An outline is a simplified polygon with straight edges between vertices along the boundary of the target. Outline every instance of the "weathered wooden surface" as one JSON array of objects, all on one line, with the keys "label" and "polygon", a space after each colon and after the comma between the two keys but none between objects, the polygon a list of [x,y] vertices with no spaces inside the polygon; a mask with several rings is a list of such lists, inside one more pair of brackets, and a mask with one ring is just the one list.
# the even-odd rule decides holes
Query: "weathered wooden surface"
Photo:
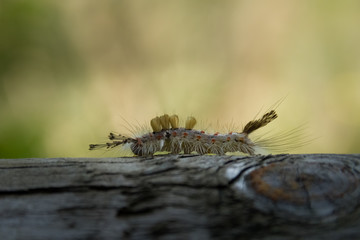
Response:
[{"label": "weathered wooden surface", "polygon": [[0,159],[0,239],[356,239],[360,239],[360,155],[328,155],[283,155],[250,157],[228,156],[179,156],[175,155],[159,156],[152,159],[136,158],[75,159],[71,158],[47,159]]}]

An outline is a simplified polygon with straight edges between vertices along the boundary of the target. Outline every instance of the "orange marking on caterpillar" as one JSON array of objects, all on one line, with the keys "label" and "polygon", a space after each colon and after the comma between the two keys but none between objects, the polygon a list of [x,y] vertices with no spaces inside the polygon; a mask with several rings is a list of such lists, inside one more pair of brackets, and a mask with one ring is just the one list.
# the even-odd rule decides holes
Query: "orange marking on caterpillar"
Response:
[{"label": "orange marking on caterpillar", "polygon": [[138,145],[142,145],[143,142],[142,141],[140,138],[136,138],[137,143]]}]

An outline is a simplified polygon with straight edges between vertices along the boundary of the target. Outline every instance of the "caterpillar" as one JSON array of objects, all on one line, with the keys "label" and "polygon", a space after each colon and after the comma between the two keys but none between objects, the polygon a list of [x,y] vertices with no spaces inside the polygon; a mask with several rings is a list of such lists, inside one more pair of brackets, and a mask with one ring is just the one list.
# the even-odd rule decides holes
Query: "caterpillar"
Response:
[{"label": "caterpillar", "polygon": [[[203,131],[194,129],[197,122],[195,118],[191,116],[187,118],[183,127],[179,126],[179,117],[176,115],[171,115],[165,114],[151,119],[150,124],[153,132],[147,133],[141,136],[132,138],[120,134],[110,133],[108,139],[112,141],[102,144],[89,144],[90,150],[101,148],[113,148],[129,144],[132,153],[138,156],[152,157],[156,152],[168,152],[174,154],[189,154],[196,151],[199,155],[210,154],[223,155],[227,153],[239,152],[250,155],[258,155],[257,148],[267,141],[260,139],[254,141],[250,139],[249,135],[258,129],[265,126],[277,118],[278,116],[275,110],[270,110],[264,114],[261,118],[248,122],[243,128],[241,132],[230,132],[226,134],[218,133],[210,134]],[[279,146],[275,138],[275,146]]]}]

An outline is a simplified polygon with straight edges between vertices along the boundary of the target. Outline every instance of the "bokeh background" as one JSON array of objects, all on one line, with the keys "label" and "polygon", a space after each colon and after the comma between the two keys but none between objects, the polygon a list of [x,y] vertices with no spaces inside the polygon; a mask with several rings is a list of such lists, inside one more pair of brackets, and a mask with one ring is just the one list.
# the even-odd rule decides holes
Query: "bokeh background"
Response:
[{"label": "bokeh background", "polygon": [[284,99],[278,108],[279,118],[271,124],[271,128],[285,130],[306,124],[306,136],[316,138],[311,143],[294,151],[300,153],[359,153],[360,130],[360,0],[337,1],[317,0],[290,1],[286,0],[262,1],[243,0],[207,1],[181,0],[102,0],[64,0],[60,1],[38,0],[0,0],[0,158],[31,157],[95,157],[99,154],[88,150],[88,144],[105,141],[109,131],[127,132],[126,122],[134,126],[145,123],[155,115],[165,113],[177,113],[182,116],[193,115],[207,122],[234,122],[240,125],[253,118],[261,109],[265,111],[279,100]]}]

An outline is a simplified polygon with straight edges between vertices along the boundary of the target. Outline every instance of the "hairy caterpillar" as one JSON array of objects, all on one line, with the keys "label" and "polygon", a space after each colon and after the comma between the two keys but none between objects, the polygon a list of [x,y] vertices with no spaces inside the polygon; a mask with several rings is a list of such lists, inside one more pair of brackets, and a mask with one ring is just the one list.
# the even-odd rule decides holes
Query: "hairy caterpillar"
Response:
[{"label": "hairy caterpillar", "polygon": [[[201,155],[210,154],[222,155],[233,152],[239,152],[251,155],[258,154],[256,150],[265,141],[260,139],[257,141],[253,141],[249,138],[249,134],[260,128],[265,126],[279,116],[274,110],[270,110],[260,118],[247,123],[241,132],[230,132],[226,134],[214,133],[216,134],[209,134],[204,131],[196,130],[194,128],[197,122],[194,117],[188,117],[183,128],[179,126],[179,117],[175,115],[170,116],[167,114],[151,119],[150,124],[152,128],[153,132],[145,134],[139,137],[133,138],[114,133],[110,133],[108,137],[111,142],[103,144],[90,144],[90,150],[98,149],[103,147],[108,148],[112,148],[123,145],[129,144],[131,150],[135,155],[142,156],[152,156],[157,152],[169,152],[175,154],[183,153],[186,154],[196,152]],[[275,142],[274,147],[279,145]]]}]

